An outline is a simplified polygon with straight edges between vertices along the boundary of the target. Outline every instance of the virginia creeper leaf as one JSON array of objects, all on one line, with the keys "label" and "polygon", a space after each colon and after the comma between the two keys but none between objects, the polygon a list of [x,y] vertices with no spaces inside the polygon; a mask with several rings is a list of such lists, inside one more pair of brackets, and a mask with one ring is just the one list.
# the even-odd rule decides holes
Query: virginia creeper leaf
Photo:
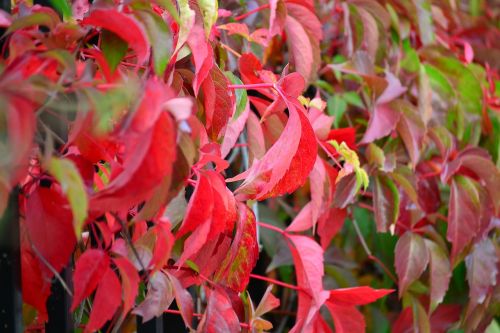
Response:
[{"label": "virginia creeper leaf", "polygon": [[114,9],[94,9],[87,17],[82,20],[82,25],[89,25],[102,28],[112,32],[128,43],[129,46],[136,52],[138,63],[141,64],[145,62],[149,56],[150,44],[144,29],[135,18],[122,12],[120,12]]},{"label": "virginia creeper leaf", "polygon": [[396,270],[399,280],[399,293],[400,297],[403,295],[412,282],[418,279],[425,269],[429,261],[429,255],[423,238],[417,234],[410,232],[406,232],[397,242],[395,250],[395,264]]},{"label": "virginia creeper leaf", "polygon": [[74,293],[71,307],[71,311],[74,311],[79,304],[94,291],[109,268],[110,258],[104,251],[96,249],[87,249],[76,262],[75,269],[73,276]]},{"label": "virginia creeper leaf", "polygon": [[77,237],[80,238],[82,227],[87,217],[88,201],[87,195],[82,178],[77,168],[73,162],[68,159],[52,157],[48,164],[48,170],[57,180],[61,185],[62,191],[66,194],[72,210],[74,231]]},{"label": "virginia creeper leaf", "polygon": [[122,300],[121,291],[121,285],[118,278],[112,269],[108,267],[106,271],[103,275],[101,281],[100,281],[94,298],[92,310],[87,324],[85,328],[85,332],[93,332],[100,329],[107,321],[111,319],[120,305]]}]

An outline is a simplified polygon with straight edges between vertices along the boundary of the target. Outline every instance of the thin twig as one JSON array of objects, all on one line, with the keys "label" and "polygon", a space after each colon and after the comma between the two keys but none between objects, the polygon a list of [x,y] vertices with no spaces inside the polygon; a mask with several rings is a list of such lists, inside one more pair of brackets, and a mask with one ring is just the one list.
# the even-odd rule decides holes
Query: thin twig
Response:
[{"label": "thin twig", "polygon": [[72,297],[73,297],[73,293],[67,285],[63,278],[60,275],[55,269],[46,259],[39,251],[34,244],[31,244],[32,249],[42,262],[54,275],[59,281],[67,293]]}]

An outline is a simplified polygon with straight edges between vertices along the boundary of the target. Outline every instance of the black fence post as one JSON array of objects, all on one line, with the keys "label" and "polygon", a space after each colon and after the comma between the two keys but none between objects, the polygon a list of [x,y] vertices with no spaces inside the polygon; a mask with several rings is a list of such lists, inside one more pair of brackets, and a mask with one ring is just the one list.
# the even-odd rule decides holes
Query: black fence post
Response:
[{"label": "black fence post", "polygon": [[156,317],[144,323],[142,322],[142,318],[139,316],[137,316],[137,333],[161,333],[165,332],[163,323],[165,315],[158,317]]},{"label": "black fence post", "polygon": [[[48,320],[45,326],[45,333],[70,333],[74,332],[74,324],[70,310],[71,302],[72,301],[71,297],[58,279],[54,278],[52,282],[51,293],[47,301]],[[72,288],[71,283],[71,270],[72,272],[71,263],[61,271],[61,277],[69,288]]]},{"label": "black fence post", "polygon": [[19,191],[17,186],[10,194],[7,206],[2,217],[0,219],[0,314],[0,332],[19,333],[23,332],[22,313],[21,269],[20,252],[20,244],[19,221],[18,199]]}]

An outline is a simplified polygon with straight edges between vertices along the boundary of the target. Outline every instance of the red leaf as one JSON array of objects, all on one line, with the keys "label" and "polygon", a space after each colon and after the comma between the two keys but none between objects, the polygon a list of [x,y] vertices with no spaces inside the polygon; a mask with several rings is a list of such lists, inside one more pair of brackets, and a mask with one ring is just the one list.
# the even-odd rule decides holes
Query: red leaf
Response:
[{"label": "red leaf", "polygon": [[90,204],[91,209],[99,211],[114,211],[126,209],[150,197],[154,188],[160,184],[164,177],[172,173],[172,166],[176,156],[176,133],[173,121],[169,114],[163,112],[150,130],[140,134],[129,132],[126,139],[124,160],[121,168],[116,168],[112,174],[110,183],[102,190],[96,193],[92,198]]},{"label": "red leaf", "polygon": [[214,64],[206,78],[203,82],[201,86],[203,93],[203,97],[205,112],[206,127],[209,135],[216,142],[219,136],[219,135],[226,126],[232,114],[234,103],[235,105],[235,96],[228,87],[229,82],[220,69]]},{"label": "red leaf", "polygon": [[239,324],[239,320],[231,305],[231,301],[228,297],[224,290],[217,286],[213,291],[210,292],[208,304],[197,331],[205,333],[217,333],[240,332],[241,328]]},{"label": "red leaf", "polygon": [[393,292],[395,290],[383,289],[375,289],[366,286],[357,287],[340,289],[331,290],[330,295],[329,302],[336,304],[340,304],[349,306],[360,305],[365,305],[373,302]]},{"label": "red leaf", "polygon": [[184,220],[176,235],[177,240],[178,239],[189,232],[194,231],[186,240],[184,244],[184,250],[177,264],[182,265],[188,259],[202,249],[206,242],[215,239],[222,233],[231,233],[233,229],[236,218],[236,205],[233,194],[227,188],[224,180],[221,175],[214,171],[204,171],[199,174],[197,185],[188,205],[186,215]]},{"label": "red leaf", "polygon": [[329,296],[328,292],[324,291],[322,279],[324,274],[323,259],[323,249],[312,239],[306,236],[298,235],[288,235],[289,246],[294,262],[298,285],[306,291],[300,292],[298,299],[297,320],[291,332],[309,332],[314,324],[313,319],[316,315]]},{"label": "red leaf", "polygon": [[425,269],[429,261],[429,255],[423,238],[417,234],[410,232],[406,232],[397,242],[395,250],[395,264],[396,270],[399,280],[399,295],[401,297],[410,285],[413,282],[418,279]]},{"label": "red leaf", "polygon": [[489,238],[485,238],[480,242],[474,245],[473,251],[466,257],[465,261],[467,269],[467,279],[469,283],[469,295],[470,299],[473,304],[482,304],[485,300],[488,293],[492,292],[492,288],[496,286],[498,270],[497,264],[499,260],[497,254],[495,246]]},{"label": "red leaf", "polygon": [[41,265],[43,265],[32,251],[28,244],[23,244],[21,251],[21,266],[22,288],[22,296],[24,302],[36,308],[40,321],[46,321],[48,317],[46,305],[47,300],[51,292],[51,279],[53,274],[46,269],[42,269]]},{"label": "red leaf", "polygon": [[112,269],[108,267],[101,280],[97,288],[89,320],[85,328],[85,332],[93,332],[100,329],[106,322],[112,318],[121,303],[121,285],[118,278]]},{"label": "red leaf", "polygon": [[302,107],[295,102],[287,101],[290,116],[283,132],[280,137],[268,151],[260,161],[254,160],[254,162],[247,172],[238,176],[228,180],[229,181],[240,180],[243,176],[247,176],[244,182],[236,191],[244,196],[252,199],[263,200],[270,197],[274,197],[293,192],[304,183],[316,160],[317,146],[315,134],[306,116]]},{"label": "red leaf", "polygon": [[193,88],[196,96],[198,93],[201,85],[205,79],[209,74],[210,69],[214,66],[214,59],[213,50],[211,46],[205,37],[205,33],[203,29],[199,24],[195,24],[192,29],[189,35],[187,42],[189,46],[193,55],[193,59],[195,66],[195,76],[193,84]]},{"label": "red leaf", "polygon": [[35,248],[52,267],[57,271],[59,271],[68,264],[71,255],[76,244],[76,237],[74,231],[72,214],[67,200],[54,187],[50,188],[41,187],[39,186],[31,193],[26,201],[26,227],[29,239]]},{"label": "red leaf", "polygon": [[232,289],[239,292],[243,291],[246,287],[249,281],[249,275],[257,261],[259,252],[256,237],[256,225],[255,216],[251,209],[246,204],[240,203],[238,205],[239,216],[236,227],[236,232],[231,246],[230,251],[224,260],[220,269],[216,275],[216,281],[220,281]]},{"label": "red leaf", "polygon": [[90,15],[82,20],[82,25],[90,25],[103,28],[114,33],[127,42],[130,47],[136,52],[139,64],[141,64],[148,60],[150,48],[150,45],[143,27],[140,24],[135,18],[115,9],[94,9],[90,14]]},{"label": "red leaf", "polygon": [[326,305],[327,308],[330,312],[334,321],[336,333],[364,333],[366,326],[364,318],[362,314],[354,307],[350,307],[340,306],[332,302],[327,302]]},{"label": "red leaf", "polygon": [[130,310],[134,306],[136,297],[138,293],[140,279],[139,275],[137,271],[131,262],[127,258],[124,257],[120,258],[114,258],[113,260],[115,264],[118,268],[121,276],[123,304],[122,317],[124,317]]},{"label": "red leaf", "polygon": [[482,232],[489,224],[491,212],[488,212],[488,206],[489,201],[485,194],[485,191],[474,181],[467,177],[458,175],[452,178],[450,189],[448,220],[447,239],[452,243],[451,258],[452,262],[456,259],[458,254],[467,246],[474,237]]},{"label": "red leaf", "polygon": [[74,294],[71,307],[71,311],[74,311],[79,304],[94,291],[109,267],[110,258],[104,251],[96,249],[88,249],[81,256],[76,263],[75,270],[73,274]]}]

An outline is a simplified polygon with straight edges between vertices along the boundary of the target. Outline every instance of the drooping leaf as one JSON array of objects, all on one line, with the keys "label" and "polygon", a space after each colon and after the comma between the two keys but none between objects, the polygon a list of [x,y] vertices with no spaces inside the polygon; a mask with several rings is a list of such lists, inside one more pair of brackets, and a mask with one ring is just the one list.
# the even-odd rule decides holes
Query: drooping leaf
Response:
[{"label": "drooping leaf", "polygon": [[54,188],[37,187],[30,195],[26,202],[26,225],[27,233],[31,242],[36,249],[43,257],[56,271],[60,271],[63,267],[67,265],[76,244],[76,237],[72,222],[72,214],[68,206],[67,200]]},{"label": "drooping leaf", "polygon": [[165,310],[169,308],[174,299],[174,293],[173,288],[169,279],[163,272],[157,272],[151,276],[148,282],[146,297],[142,303],[133,310],[133,313],[141,316],[143,322],[147,322],[154,317],[158,317],[162,315]]},{"label": "drooping leaf", "polygon": [[329,293],[323,289],[323,284],[322,279],[324,274],[323,259],[323,251],[319,244],[309,237],[301,235],[288,235],[287,238],[294,262],[297,281],[298,285],[305,289],[306,293],[299,293],[297,313],[297,319],[292,331],[295,332],[308,331],[313,324],[313,319],[316,315],[321,307],[329,297]]},{"label": "drooping leaf", "polygon": [[209,136],[215,141],[226,126],[232,114],[235,99],[232,93],[228,88],[229,81],[221,70],[215,65],[210,69],[207,78],[202,82],[201,89],[203,93],[205,113],[206,126]]},{"label": "drooping leaf", "polygon": [[[96,210],[117,210],[126,209],[150,197],[155,187],[160,183],[163,178],[171,173],[176,154],[175,144],[176,140],[176,133],[173,121],[169,114],[164,112],[158,114],[158,118],[148,130],[142,133],[136,133],[130,132],[125,148],[125,154],[122,168],[118,169],[116,173],[112,174],[110,183],[102,190],[93,195],[90,202],[90,208]],[[153,112],[151,107],[148,111]]]},{"label": "drooping leaf", "polygon": [[73,275],[74,294],[71,307],[71,311],[74,311],[79,304],[95,290],[109,268],[110,258],[104,251],[96,249],[87,249],[77,261]]},{"label": "drooping leaf", "polygon": [[158,77],[162,77],[170,60],[170,57],[173,51],[172,36],[169,26],[165,22],[160,16],[148,11],[142,10],[136,10],[135,13],[136,17],[142,22],[146,30],[149,40],[154,41],[151,45],[153,52],[153,66],[155,73]]},{"label": "drooping leaf", "polygon": [[166,274],[171,282],[173,289],[174,294],[176,301],[176,303],[181,313],[183,319],[186,326],[191,327],[193,318],[194,307],[194,303],[191,294],[184,288],[182,286],[177,278],[171,274]]},{"label": "drooping leaf", "polygon": [[245,289],[249,281],[249,275],[255,265],[258,258],[258,246],[256,238],[256,225],[255,216],[251,209],[242,203],[238,203],[238,209],[239,215],[236,226],[236,233],[232,242],[230,251],[224,260],[219,271],[216,275],[216,280],[219,280],[233,290],[240,292]]},{"label": "drooping leaf", "polygon": [[458,175],[452,178],[450,189],[448,220],[447,239],[452,243],[451,258],[452,262],[456,259],[457,255],[465,248],[481,229],[482,220],[485,218],[482,214],[482,204],[481,200],[485,201],[485,198],[482,198],[480,189],[475,182],[467,177]]},{"label": "drooping leaf", "polygon": [[188,37],[187,42],[191,51],[193,55],[193,59],[195,67],[195,77],[193,83],[193,88],[196,96],[203,82],[209,75],[210,70],[215,66],[214,63],[213,51],[211,46],[205,38],[205,33],[204,35],[203,30],[199,25],[194,25],[191,30]]},{"label": "drooping leaf", "polygon": [[208,0],[198,0],[198,4],[203,18],[203,23],[205,31],[206,36],[209,36],[213,25],[216,23],[218,16],[218,1]]},{"label": "drooping leaf", "polygon": [[138,273],[136,269],[133,265],[128,259],[124,257],[118,258],[113,258],[113,261],[117,267],[120,274],[122,287],[122,300],[123,298],[122,318],[130,311],[135,304],[135,300],[138,293],[140,278]]},{"label": "drooping leaf", "polygon": [[[280,137],[259,161],[254,160],[253,164],[245,175],[246,177],[242,185],[237,189],[237,193],[244,194],[246,197],[261,200],[291,192],[304,183],[315,162],[316,157],[317,145],[315,135],[302,107],[295,102],[288,101],[288,105],[290,116],[283,132]],[[230,180],[239,180],[238,176]]]},{"label": "drooping leaf", "polygon": [[431,306],[434,307],[441,303],[447,291],[451,277],[451,266],[446,252],[437,243],[427,240],[425,240],[430,257],[430,278],[429,278],[431,289],[430,294],[431,302]]},{"label": "drooping leaf", "polygon": [[373,193],[373,205],[377,227],[377,232],[387,232],[389,227],[397,222],[399,211],[399,204],[400,202],[399,193],[393,181],[387,176],[382,173],[378,173],[375,177]]},{"label": "drooping leaf", "polygon": [[425,269],[429,261],[429,254],[425,245],[424,239],[420,235],[410,232],[406,232],[397,242],[395,250],[395,266],[399,281],[399,293],[400,297],[403,295],[412,282],[418,279]]},{"label": "drooping leaf", "polygon": [[411,160],[413,166],[415,167],[420,157],[425,131],[425,126],[423,121],[417,110],[413,106],[412,104],[402,100],[397,100],[392,104],[396,104],[397,109],[401,111],[401,116],[396,128],[405,145]]},{"label": "drooping leaf", "polygon": [[66,194],[72,210],[74,231],[77,237],[80,238],[82,227],[87,217],[88,201],[87,195],[82,178],[77,168],[73,162],[68,159],[52,157],[48,164],[48,170],[56,179],[61,185],[62,191]]},{"label": "drooping leaf", "polygon": [[473,304],[481,304],[485,301],[487,294],[491,292],[493,287],[497,282],[498,267],[497,266],[499,260],[494,245],[490,239],[486,238],[474,245],[473,251],[465,259],[467,270],[467,279],[469,283],[469,295],[470,299]]},{"label": "drooping leaf", "polygon": [[285,21],[285,28],[288,38],[288,45],[291,61],[290,61],[295,67],[297,72],[301,74],[308,83],[315,78],[320,64],[320,54],[319,41],[323,38],[322,33],[321,24],[314,12],[303,3],[298,3],[286,2],[287,15]]},{"label": "drooping leaf", "polygon": [[198,327],[198,332],[209,333],[219,333],[234,332],[236,333],[241,331],[239,320],[231,305],[231,302],[226,293],[222,288],[218,287],[211,291],[208,300],[208,305]]},{"label": "drooping leaf", "polygon": [[108,267],[97,287],[97,290],[94,298],[92,310],[87,325],[86,323],[85,332],[93,332],[101,328],[107,321],[111,319],[117,310],[121,303],[122,298],[120,281],[112,269]]}]

